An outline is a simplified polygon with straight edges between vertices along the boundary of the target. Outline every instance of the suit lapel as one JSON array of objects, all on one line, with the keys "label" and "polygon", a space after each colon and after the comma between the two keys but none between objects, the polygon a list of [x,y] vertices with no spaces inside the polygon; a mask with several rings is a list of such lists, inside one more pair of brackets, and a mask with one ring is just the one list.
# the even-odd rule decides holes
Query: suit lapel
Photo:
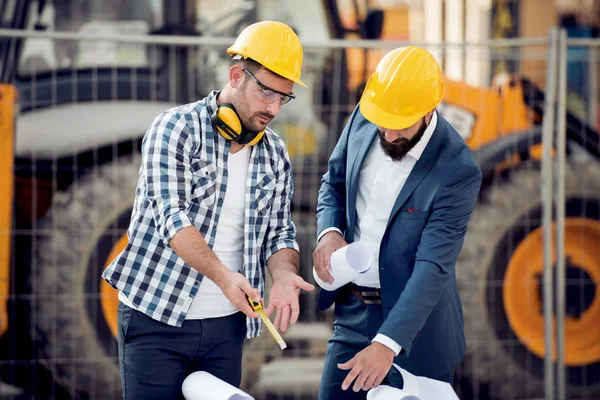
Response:
[{"label": "suit lapel", "polygon": [[356,213],[356,200],[361,168],[374,140],[376,138],[378,129],[372,124],[365,125],[370,128],[366,130],[357,152],[353,156],[353,161],[348,184],[348,198],[349,224],[348,226],[349,234],[346,238],[352,240],[353,236]]},{"label": "suit lapel", "polygon": [[388,221],[388,225],[392,221],[396,214],[401,208],[416,188],[433,167],[435,163],[439,148],[446,134],[446,127],[444,121],[438,116],[438,120],[436,128],[422,155],[413,168],[401,190],[397,198],[389,218]]},{"label": "suit lapel", "polygon": [[366,125],[372,127],[372,129],[368,129],[366,133],[363,137],[362,142],[357,152],[354,156],[353,162],[351,170],[350,179],[351,185],[355,192],[356,192],[358,185],[358,181],[362,164],[364,163],[364,161],[377,134],[377,128],[372,125]]}]

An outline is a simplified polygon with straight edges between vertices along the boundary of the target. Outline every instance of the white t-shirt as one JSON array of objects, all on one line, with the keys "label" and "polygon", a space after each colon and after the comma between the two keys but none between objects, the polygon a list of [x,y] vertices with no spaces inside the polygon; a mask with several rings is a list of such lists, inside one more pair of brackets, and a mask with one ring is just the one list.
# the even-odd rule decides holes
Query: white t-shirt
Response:
[{"label": "white t-shirt", "polygon": [[[227,181],[227,187],[220,215],[214,244],[212,250],[226,267],[232,271],[239,272],[243,268],[244,238],[245,200],[247,175],[250,152],[250,148],[246,146],[239,151],[228,155],[227,168],[228,172]],[[185,319],[198,319],[222,317],[233,314],[238,311],[215,283],[207,277],[203,277],[200,287],[188,311]]]}]

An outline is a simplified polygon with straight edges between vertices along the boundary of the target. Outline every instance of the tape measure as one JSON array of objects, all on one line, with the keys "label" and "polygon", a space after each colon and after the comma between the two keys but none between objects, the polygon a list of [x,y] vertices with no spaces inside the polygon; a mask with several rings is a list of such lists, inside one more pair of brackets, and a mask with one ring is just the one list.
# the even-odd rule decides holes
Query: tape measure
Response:
[{"label": "tape measure", "polygon": [[257,312],[265,325],[271,334],[275,339],[282,350],[284,350],[287,346],[285,342],[281,336],[272,323],[266,315],[264,311],[263,306],[260,302],[256,302],[251,299],[248,296],[248,300],[253,310]]}]

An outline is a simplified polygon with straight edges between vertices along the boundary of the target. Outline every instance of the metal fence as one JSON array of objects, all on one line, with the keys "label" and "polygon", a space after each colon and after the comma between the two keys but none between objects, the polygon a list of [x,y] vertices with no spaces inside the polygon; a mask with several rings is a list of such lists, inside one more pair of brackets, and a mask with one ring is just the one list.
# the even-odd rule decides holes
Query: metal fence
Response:
[{"label": "metal fence", "polygon": [[[600,399],[600,253],[600,179],[598,131],[599,41],[572,40],[553,32],[549,37],[475,43],[420,43],[440,53],[442,67],[447,57],[460,57],[464,64],[479,63],[478,87],[449,76],[440,113],[454,125],[473,150],[486,176],[456,270],[463,303],[468,352],[457,372],[455,388],[461,399],[516,399],[537,398]],[[116,355],[116,293],[102,282],[99,274],[120,247],[129,221],[140,162],[139,147],[141,138],[155,116],[169,107],[197,100],[225,84],[228,62],[225,49],[234,39],[192,37],[123,37],[60,33],[37,33],[0,30],[0,37],[18,68],[11,80],[19,91],[15,155],[15,192],[9,330],[5,336],[0,378],[28,389],[27,398],[119,398],[120,380]],[[303,78],[309,89],[296,88],[297,99],[281,110],[271,127],[285,139],[293,161],[295,188],[293,211],[301,251],[301,274],[312,281],[312,252],[315,248],[317,191],[330,154],[370,72],[384,53],[405,43],[332,41],[306,44]],[[316,399],[326,343],[332,331],[333,313],[317,311],[316,293],[302,294],[300,322],[284,335],[290,348],[282,353],[268,335],[245,343],[243,388],[257,399]],[[548,356],[553,341],[546,341],[552,328],[554,303],[558,305],[556,364]],[[489,77],[492,66],[508,60],[517,70]],[[566,65],[587,71],[585,80],[569,80]],[[16,40],[24,38],[28,51],[17,52]],[[555,278],[551,266],[557,264]]]}]

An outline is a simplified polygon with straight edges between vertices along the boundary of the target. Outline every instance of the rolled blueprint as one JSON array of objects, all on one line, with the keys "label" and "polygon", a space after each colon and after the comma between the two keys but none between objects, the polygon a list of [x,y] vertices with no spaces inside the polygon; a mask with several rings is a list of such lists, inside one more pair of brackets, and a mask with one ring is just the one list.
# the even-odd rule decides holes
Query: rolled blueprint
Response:
[{"label": "rolled blueprint", "polygon": [[183,395],[186,400],[254,400],[253,397],[239,389],[205,371],[197,371],[187,376],[182,385],[182,391]]},{"label": "rolled blueprint", "polygon": [[399,371],[402,376],[403,382],[403,389],[396,388],[386,385],[381,385],[370,390],[367,394],[367,400],[460,400],[449,383],[411,374],[407,370],[400,368],[397,364],[392,364],[394,368]]},{"label": "rolled blueprint", "polygon": [[372,267],[373,261],[372,251],[368,245],[362,242],[353,242],[344,247],[339,249],[332,253],[331,258],[331,266],[330,273],[334,279],[333,283],[329,284],[321,280],[318,276],[313,266],[313,275],[315,280],[320,287],[328,291],[333,291],[350,282],[362,274],[366,273]]}]

